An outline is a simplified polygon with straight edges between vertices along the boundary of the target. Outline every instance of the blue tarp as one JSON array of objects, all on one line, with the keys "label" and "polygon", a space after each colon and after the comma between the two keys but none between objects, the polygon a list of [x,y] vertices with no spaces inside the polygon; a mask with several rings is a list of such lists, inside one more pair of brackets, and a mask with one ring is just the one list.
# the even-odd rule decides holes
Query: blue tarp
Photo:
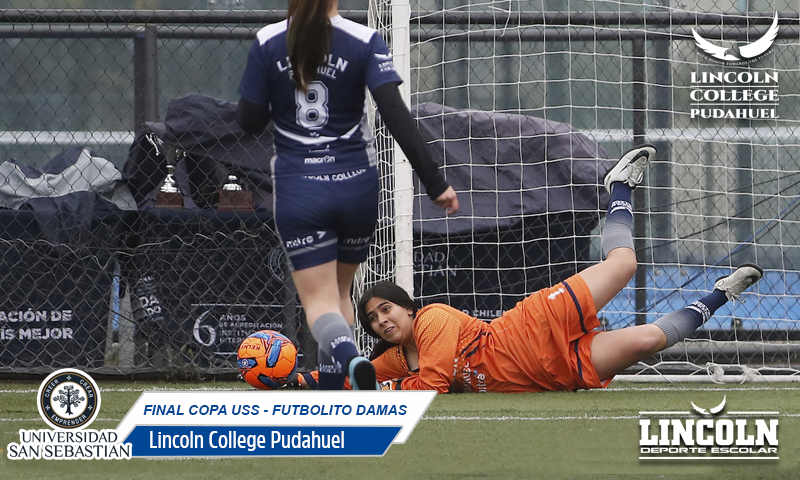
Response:
[{"label": "blue tarp", "polygon": [[[800,325],[800,271],[765,271],[764,277],[754,286],[743,294],[744,303],[730,302],[723,306],[702,328],[707,329],[730,329],[735,318],[742,322],[741,328],[751,330],[796,330]],[[668,313],[682,308],[712,291],[715,280],[732,272],[731,267],[715,267],[660,266],[647,270],[646,290],[648,310],[646,314],[647,324]],[[616,329],[634,324],[636,319],[634,284],[632,280],[597,316],[605,318],[611,328]],[[695,279],[683,286],[690,279]]]}]

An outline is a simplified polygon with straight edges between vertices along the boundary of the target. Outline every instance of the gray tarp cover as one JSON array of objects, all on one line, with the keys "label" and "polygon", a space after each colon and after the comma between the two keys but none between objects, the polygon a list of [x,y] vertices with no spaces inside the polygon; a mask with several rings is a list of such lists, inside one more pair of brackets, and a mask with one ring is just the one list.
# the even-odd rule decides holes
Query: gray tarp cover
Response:
[{"label": "gray tarp cover", "polygon": [[[209,206],[207,195],[212,194],[224,184],[229,173],[237,176],[246,188],[267,193],[272,192],[270,164],[274,151],[271,129],[259,135],[246,134],[236,122],[237,104],[197,94],[170,100],[164,122],[146,122],[146,127],[138,132],[122,170],[141,209],[153,205],[159,186],[166,176],[168,160],[160,146],[175,147],[187,153],[185,158],[174,158],[175,166],[174,180],[187,202],[186,206]],[[148,135],[155,135],[161,145],[148,145]]]},{"label": "gray tarp cover", "polygon": [[[263,188],[271,183],[270,162],[274,152],[272,132],[268,130],[259,135],[246,134],[236,122],[236,112],[237,104],[196,94],[192,94],[170,101],[165,121],[160,131],[162,139],[192,154],[205,155],[213,158],[228,168],[234,168],[242,175],[248,177],[254,184]],[[156,129],[156,124],[152,124],[151,128]]]},{"label": "gray tarp cover", "polygon": [[88,240],[97,202],[108,202],[123,210],[136,210],[136,205],[119,171],[110,161],[97,157],[91,149],[71,146],[52,159],[42,170],[10,160],[0,164],[0,207],[16,210],[23,208],[33,210],[35,219],[45,237],[55,244],[81,244]]},{"label": "gray tarp cover", "polygon": [[[411,108],[423,133],[428,138],[434,159],[443,165],[447,181],[459,193],[460,211],[454,216],[446,219],[441,209],[424,197],[418,197],[414,206],[414,232],[428,234],[464,234],[494,231],[512,227],[520,223],[522,216],[567,211],[602,211],[607,207],[608,196],[601,184],[604,174],[613,164],[606,159],[608,153],[588,137],[567,124],[529,116],[456,109],[433,103],[422,103]],[[421,192],[418,180],[415,191]]]},{"label": "gray tarp cover", "polygon": [[236,112],[237,104],[197,94],[191,94],[184,97],[171,100],[168,106],[166,118],[163,123],[147,123],[151,130],[159,136],[166,144],[177,147],[192,155],[214,158],[224,170],[232,170],[242,178],[246,178],[253,186],[271,191],[270,161],[274,153],[272,130],[267,130],[259,135],[246,134],[236,122]]},{"label": "gray tarp cover", "polygon": [[[611,164],[604,149],[568,124],[522,115],[456,109],[433,103],[422,103],[411,108],[429,142],[434,160],[443,165],[447,180],[459,194],[461,211],[456,215],[445,220],[443,212],[424,196],[417,198],[414,207],[415,231],[433,235],[481,233],[506,229],[518,225],[526,215],[572,211],[604,211],[609,197],[600,183]],[[268,131],[258,137],[244,134],[235,122],[235,104],[199,95],[189,95],[170,102],[166,122],[147,124],[164,142],[200,156],[213,159],[228,168],[233,168],[253,185],[271,192],[269,162],[273,153],[272,136]],[[141,166],[130,159],[124,170],[138,176],[149,176],[152,172],[140,170]],[[207,172],[212,178],[217,172]],[[417,194],[421,191],[417,180]]]}]

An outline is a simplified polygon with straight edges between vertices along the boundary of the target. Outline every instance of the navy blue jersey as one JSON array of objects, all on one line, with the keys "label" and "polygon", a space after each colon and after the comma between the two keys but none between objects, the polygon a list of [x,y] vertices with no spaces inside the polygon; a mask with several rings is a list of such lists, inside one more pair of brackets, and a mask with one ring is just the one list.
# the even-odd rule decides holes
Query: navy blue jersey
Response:
[{"label": "navy blue jersey", "polygon": [[270,107],[277,132],[275,141],[277,157],[273,170],[275,177],[289,175],[320,175],[351,171],[374,166],[373,156],[366,153],[372,142],[371,132],[362,123],[364,119],[366,87],[372,90],[388,82],[402,82],[393,65],[388,47],[376,30],[345,19],[338,15],[330,19],[333,28],[330,46],[331,52],[317,70],[316,80],[310,84],[307,94],[295,88],[286,46],[287,20],[260,29],[251,50],[239,90],[241,97],[249,102]]}]

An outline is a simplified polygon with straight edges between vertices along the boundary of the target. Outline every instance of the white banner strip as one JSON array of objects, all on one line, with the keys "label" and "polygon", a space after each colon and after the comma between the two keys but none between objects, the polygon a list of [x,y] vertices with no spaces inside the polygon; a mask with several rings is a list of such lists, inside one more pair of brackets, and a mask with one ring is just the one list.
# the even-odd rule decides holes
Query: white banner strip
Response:
[{"label": "white banner strip", "polygon": [[116,429],[121,439],[126,438],[136,426],[311,426],[391,426],[402,427],[392,443],[404,443],[437,394],[433,391],[271,391],[267,392],[251,391],[204,392],[190,391],[162,391],[158,392],[144,392],[125,416]]}]

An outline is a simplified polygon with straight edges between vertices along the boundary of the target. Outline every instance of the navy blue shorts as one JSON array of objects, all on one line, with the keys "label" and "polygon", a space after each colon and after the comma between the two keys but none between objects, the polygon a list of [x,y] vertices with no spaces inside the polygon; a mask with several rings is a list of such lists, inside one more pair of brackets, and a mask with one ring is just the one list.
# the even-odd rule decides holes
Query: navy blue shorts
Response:
[{"label": "navy blue shorts", "polygon": [[380,186],[376,168],[365,168],[343,173],[311,176],[282,177],[275,179],[274,200],[275,223],[283,246],[286,252],[291,270],[301,270],[336,260],[344,263],[357,264],[367,259],[377,219],[379,190]]}]

